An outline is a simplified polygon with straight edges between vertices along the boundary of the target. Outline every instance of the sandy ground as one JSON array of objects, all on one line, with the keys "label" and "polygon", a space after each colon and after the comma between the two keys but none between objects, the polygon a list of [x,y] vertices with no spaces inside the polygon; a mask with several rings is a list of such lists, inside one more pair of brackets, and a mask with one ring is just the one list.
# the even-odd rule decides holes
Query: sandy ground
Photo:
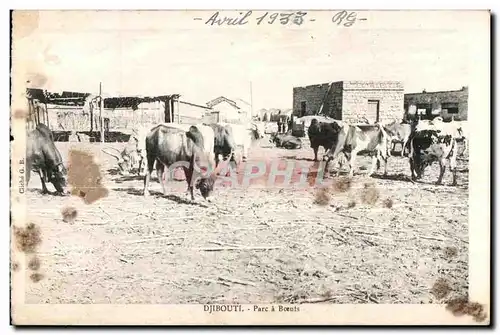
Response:
[{"label": "sandy ground", "polygon": [[[307,186],[295,189],[289,187],[264,185],[268,174],[249,186],[230,187],[218,185],[213,203],[207,203],[197,193],[195,202],[188,201],[185,181],[170,182],[171,192],[167,197],[161,196],[159,183],[153,178],[151,198],[142,197],[143,182],[141,178],[126,178],[111,174],[115,159],[100,154],[99,144],[82,144],[56,143],[65,160],[71,146],[93,152],[103,174],[103,184],[109,191],[108,196],[86,206],[80,198],[40,195],[40,179],[34,173],[27,194],[29,219],[40,227],[42,241],[37,250],[42,277],[38,282],[27,281],[26,298],[27,303],[263,303],[280,302],[293,303],[314,302],[337,303],[438,303],[454,297],[468,295],[468,177],[467,160],[459,160],[458,187],[451,187],[451,173],[446,173],[443,186],[434,186],[438,170],[437,163],[428,169],[422,182],[413,184],[407,180],[409,170],[407,158],[390,157],[387,178],[365,176],[370,163],[368,158],[358,157],[358,170],[347,191],[331,188],[325,196],[318,187]],[[251,161],[270,161],[281,159],[311,167],[313,154],[308,145],[299,150],[272,149],[265,140],[250,151]],[[73,223],[63,221],[61,210],[73,205],[79,213]],[[444,293],[440,295],[435,283],[444,279]],[[299,166],[295,165],[293,179],[301,178]],[[374,187],[365,188],[365,182],[374,182]]]}]

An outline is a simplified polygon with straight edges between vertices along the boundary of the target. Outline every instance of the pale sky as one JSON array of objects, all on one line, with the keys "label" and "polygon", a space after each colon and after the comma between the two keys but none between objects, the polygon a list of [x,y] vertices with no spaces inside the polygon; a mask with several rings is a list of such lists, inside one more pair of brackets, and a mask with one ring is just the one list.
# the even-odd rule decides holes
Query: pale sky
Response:
[{"label": "pale sky", "polygon": [[398,21],[403,29],[390,28],[374,14],[354,28],[339,28],[321,16],[315,23],[309,22],[299,27],[269,26],[257,26],[254,21],[245,26],[225,28],[205,26],[203,21],[193,21],[191,17],[202,16],[206,20],[212,12],[190,13],[169,12],[121,13],[106,12],[92,13],[66,13],[48,12],[38,15],[38,30],[19,41],[17,59],[23,61],[25,71],[45,74],[48,80],[43,87],[54,92],[64,90],[97,93],[100,80],[106,93],[113,95],[141,95],[182,94],[181,100],[202,104],[221,95],[231,98],[240,98],[250,102],[250,82],[252,82],[254,111],[261,108],[292,108],[293,87],[343,80],[401,80],[406,92],[458,89],[470,82],[468,44],[473,35],[469,34],[462,17],[436,18],[426,25],[421,22],[409,23],[403,18]]}]

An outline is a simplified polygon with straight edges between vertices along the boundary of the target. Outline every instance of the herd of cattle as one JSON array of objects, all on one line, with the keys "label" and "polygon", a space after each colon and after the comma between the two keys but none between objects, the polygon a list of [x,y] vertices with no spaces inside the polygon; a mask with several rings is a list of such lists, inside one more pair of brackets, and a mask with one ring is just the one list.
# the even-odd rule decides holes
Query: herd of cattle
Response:
[{"label": "herd of cattle", "polygon": [[[235,167],[247,160],[250,147],[254,141],[264,138],[264,124],[259,122],[251,122],[247,124],[232,124],[222,123],[189,125],[168,123],[144,126],[135,129],[129,141],[123,150],[111,154],[110,148],[101,150],[118,160],[118,172],[122,175],[130,174],[135,170],[140,175],[144,175],[144,196],[149,196],[149,185],[152,173],[155,168],[164,193],[166,195],[166,179],[164,175],[165,169],[179,163],[184,171],[191,199],[194,200],[193,187],[197,188],[206,200],[212,193],[221,158]],[[402,146],[401,155],[405,156],[408,152],[412,181],[421,178],[426,167],[437,161],[440,167],[440,173],[436,184],[441,184],[448,162],[453,175],[453,185],[456,185],[456,161],[458,153],[458,142],[464,141],[465,147],[461,154],[467,150],[468,134],[466,121],[443,122],[442,118],[438,117],[433,120],[420,120],[407,124],[395,121],[384,124],[353,124],[336,120],[331,122],[319,122],[314,118],[307,132],[314,155],[314,160],[318,162],[318,150],[321,145],[325,151],[323,158],[327,165],[332,161],[337,161],[342,168],[342,158],[350,164],[349,176],[353,177],[357,155],[372,155],[372,165],[369,176],[380,168],[380,162],[384,162],[384,174],[387,174],[387,161],[395,144],[399,142]],[[66,183],[66,168],[59,152],[55,145],[52,133],[47,126],[40,124],[27,135],[26,158],[26,183],[28,185],[31,171],[37,172],[41,180],[43,193],[48,193],[46,183],[51,182],[59,194],[63,194]],[[276,146],[292,149],[302,148],[302,141],[290,134],[273,134],[270,139]],[[215,170],[209,175],[197,175],[200,166],[215,166]]]}]

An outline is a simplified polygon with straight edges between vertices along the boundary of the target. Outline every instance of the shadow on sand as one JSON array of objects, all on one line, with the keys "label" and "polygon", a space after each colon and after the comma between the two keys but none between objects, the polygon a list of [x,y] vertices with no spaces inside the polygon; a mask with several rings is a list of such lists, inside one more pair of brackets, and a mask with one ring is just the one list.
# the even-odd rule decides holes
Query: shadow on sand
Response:
[{"label": "shadow on sand", "polygon": [[371,178],[385,180],[397,181],[412,182],[410,177],[406,175],[401,173],[395,174],[390,174],[384,175],[380,173],[374,173]]},{"label": "shadow on sand", "polygon": [[[199,203],[195,201],[175,195],[171,194],[165,195],[161,192],[155,191],[150,190],[150,195],[157,198],[164,198],[175,202],[180,204],[184,204],[193,205],[205,208],[209,208],[207,205]],[[116,188],[112,191],[124,192],[130,195],[139,196],[144,196],[143,189],[139,189],[130,187],[128,188]]]},{"label": "shadow on sand", "polygon": [[314,159],[312,158],[301,157],[297,158],[296,156],[284,156],[281,158],[285,159],[290,160],[305,161],[314,162]]}]

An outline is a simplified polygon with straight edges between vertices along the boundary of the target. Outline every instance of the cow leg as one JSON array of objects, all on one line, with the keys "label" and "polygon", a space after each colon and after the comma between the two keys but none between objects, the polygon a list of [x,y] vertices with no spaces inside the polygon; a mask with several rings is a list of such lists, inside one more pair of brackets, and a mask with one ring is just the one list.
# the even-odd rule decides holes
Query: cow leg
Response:
[{"label": "cow leg", "polygon": [[404,156],[407,144],[407,141],[404,141],[402,145],[401,156],[402,157]]},{"label": "cow leg", "polygon": [[444,175],[446,168],[446,164],[445,159],[440,159],[439,162],[440,169],[440,173],[438,179],[436,183],[436,185],[438,185],[442,184],[442,179]]},{"label": "cow leg", "polygon": [[40,177],[41,182],[42,186],[42,194],[48,194],[49,192],[46,186],[45,179],[45,174],[43,170],[41,169],[40,169],[37,171]]},{"label": "cow leg", "polygon": [[165,170],[165,166],[163,163],[159,162],[158,161],[157,168],[157,172],[160,183],[162,187],[163,195],[165,196],[167,195],[166,182],[164,174]]},{"label": "cow leg", "polygon": [[151,177],[151,173],[152,173],[155,161],[150,156],[147,161],[147,170],[145,174],[144,185],[144,192],[143,190],[144,197],[148,197],[150,194],[149,189],[149,185]]},{"label": "cow leg", "polygon": [[384,176],[387,176],[387,171],[388,157],[384,157],[386,158],[383,158],[384,164]]},{"label": "cow leg", "polygon": [[373,155],[372,158],[372,164],[369,174],[368,172],[368,177],[371,177],[375,171],[379,169],[380,165],[380,163],[377,155]]},{"label": "cow leg", "polygon": [[190,167],[188,168],[183,166],[183,168],[186,178],[186,180],[188,184],[188,190],[190,194],[192,202],[193,200],[194,202],[194,189],[192,184],[193,172],[194,171],[192,167]]},{"label": "cow leg", "polygon": [[242,161],[245,162],[247,161],[248,153],[248,149],[245,145],[242,150]]},{"label": "cow leg", "polygon": [[31,173],[32,166],[31,161],[31,159],[27,159],[26,170],[25,169],[26,180],[26,184],[25,186],[27,190],[29,184]]},{"label": "cow leg", "polygon": [[318,154],[318,151],[319,147],[313,147],[314,157],[314,161],[318,161],[318,156],[317,158]]},{"label": "cow leg", "polygon": [[452,186],[456,186],[457,184],[457,170],[456,153],[455,155],[456,149],[454,148],[455,151],[450,158],[450,169],[452,172],[453,179],[452,180]]},{"label": "cow leg", "polygon": [[[356,169],[356,164],[357,151],[353,150],[352,152],[351,150],[350,167],[349,178],[353,178],[355,169]],[[373,165],[372,168],[373,170]],[[370,174],[371,176],[371,173]]]},{"label": "cow leg", "polygon": [[219,156],[220,153],[217,151],[215,153],[215,167],[217,168],[219,164],[220,161]]}]

